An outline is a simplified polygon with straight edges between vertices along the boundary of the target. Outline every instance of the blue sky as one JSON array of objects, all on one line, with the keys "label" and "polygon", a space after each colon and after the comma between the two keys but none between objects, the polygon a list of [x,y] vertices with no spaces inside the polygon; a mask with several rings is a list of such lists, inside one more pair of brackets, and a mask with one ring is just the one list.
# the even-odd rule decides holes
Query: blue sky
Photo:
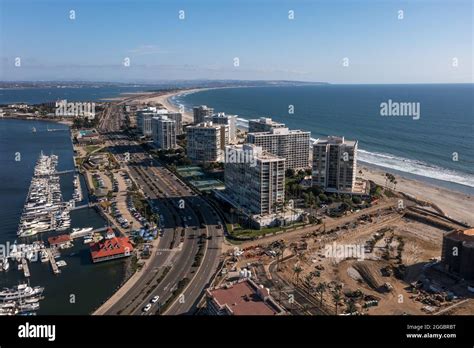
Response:
[{"label": "blue sky", "polygon": [[[45,0],[0,0],[0,80],[81,80],[138,82],[177,79],[277,79],[312,81],[325,81],[333,83],[459,83],[472,82],[473,76],[472,40],[473,36],[473,5],[471,0],[413,0],[409,1],[381,0],[280,0],[97,0],[93,1]],[[76,20],[69,19],[70,9],[75,11]],[[21,67],[15,67],[15,57],[21,58]],[[122,65],[125,58],[131,59],[129,68]],[[290,10],[294,10],[294,20],[289,20],[288,16]],[[179,10],[184,10],[185,20],[179,18]],[[348,58],[349,66],[343,67],[343,58]],[[235,57],[239,57],[239,67],[234,66]],[[403,19],[398,19],[399,10],[403,10]],[[458,63],[457,67],[452,66],[454,57]]]}]

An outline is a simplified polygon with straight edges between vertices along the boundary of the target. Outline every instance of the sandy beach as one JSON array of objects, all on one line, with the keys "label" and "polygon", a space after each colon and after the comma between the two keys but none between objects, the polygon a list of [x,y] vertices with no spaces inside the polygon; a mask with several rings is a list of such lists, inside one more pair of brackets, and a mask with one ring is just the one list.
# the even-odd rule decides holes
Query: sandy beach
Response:
[{"label": "sandy beach", "polygon": [[138,96],[137,100],[141,103],[157,103],[161,104],[170,111],[175,112],[181,112],[183,115],[183,123],[193,123],[193,116],[191,112],[187,111],[180,110],[179,106],[174,105],[170,100],[173,96],[183,94],[187,94],[210,89],[211,88],[196,88],[194,89],[190,89],[180,90],[162,94],[142,95]]},{"label": "sandy beach", "polygon": [[[466,222],[474,227],[474,214],[471,213],[474,211],[474,197],[466,194],[434,186],[424,182],[405,178],[399,175],[394,175],[397,182],[396,191],[405,193],[423,201],[427,201],[433,203],[447,215],[457,220]],[[358,165],[358,171],[361,170],[363,174],[357,174],[365,179],[371,180],[381,186],[385,186],[385,171],[381,168],[375,167],[360,163]],[[394,185],[389,183],[390,188]]]}]

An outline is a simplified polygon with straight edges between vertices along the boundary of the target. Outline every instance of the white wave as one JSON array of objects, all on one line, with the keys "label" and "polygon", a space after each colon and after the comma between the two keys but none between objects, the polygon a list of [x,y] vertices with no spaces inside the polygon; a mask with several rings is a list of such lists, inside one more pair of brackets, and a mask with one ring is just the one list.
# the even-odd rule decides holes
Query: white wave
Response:
[{"label": "white wave", "polygon": [[463,173],[453,170],[444,168],[421,161],[417,160],[413,160],[388,154],[383,153],[369,152],[358,148],[358,160],[367,163],[400,171],[440,180],[456,183],[472,187],[474,187],[474,175]]}]

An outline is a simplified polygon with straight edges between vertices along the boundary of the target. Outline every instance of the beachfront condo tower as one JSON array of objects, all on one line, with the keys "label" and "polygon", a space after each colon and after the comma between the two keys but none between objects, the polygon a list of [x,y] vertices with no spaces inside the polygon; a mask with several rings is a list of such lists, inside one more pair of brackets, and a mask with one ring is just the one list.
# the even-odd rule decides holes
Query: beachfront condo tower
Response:
[{"label": "beachfront condo tower", "polygon": [[262,132],[266,132],[270,131],[274,128],[286,128],[285,124],[276,122],[270,118],[262,117],[258,118],[260,119],[253,119],[249,120],[249,127],[248,132],[251,133]]},{"label": "beachfront condo tower", "polygon": [[229,127],[229,144],[235,144],[237,140],[237,116],[233,115],[227,115],[224,113],[216,113],[218,114],[213,114],[210,118],[213,124],[226,125]]},{"label": "beachfront condo tower", "polygon": [[285,193],[285,159],[271,154],[265,151],[260,147],[249,144],[227,146],[225,156],[225,192],[233,204],[247,214],[254,214],[263,215],[281,212],[283,209]]},{"label": "beachfront condo tower", "polygon": [[223,157],[225,146],[229,144],[229,126],[227,125],[214,124],[213,122],[204,122],[197,125],[187,127],[187,155],[190,160],[197,163],[212,162],[219,162],[223,161]]},{"label": "beachfront condo tower", "polygon": [[312,185],[320,187],[327,192],[348,193],[353,193],[355,187],[357,164],[357,151],[358,141],[353,141],[345,140],[344,137],[330,136],[326,138],[317,139],[313,144],[313,156],[312,179]]},{"label": "beachfront condo tower", "polygon": [[150,137],[152,136],[152,118],[157,115],[156,114],[156,108],[154,107],[148,107],[137,111],[136,114],[137,130],[142,134],[145,136]]},{"label": "beachfront condo tower", "polygon": [[303,170],[310,168],[310,140],[311,134],[309,131],[295,130],[290,130],[284,126],[279,128],[271,128],[270,131],[254,133],[248,133],[247,138],[247,143],[254,144],[276,156],[286,158],[286,169]]},{"label": "beachfront condo tower", "polygon": [[161,115],[152,118],[152,133],[153,141],[159,149],[166,150],[176,148],[176,121],[169,119],[166,115]]},{"label": "beachfront condo tower", "polygon": [[206,117],[212,116],[214,112],[214,108],[210,108],[205,105],[199,105],[201,106],[193,107],[193,118],[194,124],[198,124],[203,122],[206,121]]}]

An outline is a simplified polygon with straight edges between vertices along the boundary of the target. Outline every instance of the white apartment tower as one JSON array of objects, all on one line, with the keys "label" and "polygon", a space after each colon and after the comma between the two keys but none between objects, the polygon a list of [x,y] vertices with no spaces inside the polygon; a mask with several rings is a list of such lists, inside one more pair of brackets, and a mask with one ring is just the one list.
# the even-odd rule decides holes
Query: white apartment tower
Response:
[{"label": "white apartment tower", "polygon": [[273,155],[254,145],[246,144],[242,145],[226,146],[225,177],[226,194],[235,205],[241,208],[246,214],[265,215],[281,212],[283,209],[285,193],[285,159]]},{"label": "white apartment tower", "polygon": [[152,126],[151,122],[153,117],[156,116],[156,108],[154,107],[148,107],[137,111],[136,114],[137,130],[142,134],[145,136],[151,136],[152,134]]},{"label": "white apartment tower", "polygon": [[269,131],[265,132],[252,133],[248,133],[247,138],[247,142],[263,148],[263,150],[267,151],[275,155],[286,159],[286,165],[287,169],[303,170],[311,167],[310,162],[310,157],[309,153],[310,149],[310,140],[311,134],[309,131],[291,130],[281,127],[279,128],[273,128]]},{"label": "white apartment tower", "polygon": [[176,122],[170,119],[164,115],[152,117],[152,134],[153,140],[156,146],[160,149],[166,150],[176,148]]},{"label": "white apartment tower", "polygon": [[215,124],[212,122],[204,122],[194,126],[189,126],[186,128],[187,132],[187,156],[194,162],[219,162],[223,160],[223,157],[225,146],[229,144],[229,125],[223,125]]},{"label": "white apartment tower", "polygon": [[357,169],[357,150],[358,142],[346,140],[342,137],[330,136],[330,137],[319,139],[314,142],[313,147],[312,185],[321,187],[327,192],[350,193],[354,191]]}]

